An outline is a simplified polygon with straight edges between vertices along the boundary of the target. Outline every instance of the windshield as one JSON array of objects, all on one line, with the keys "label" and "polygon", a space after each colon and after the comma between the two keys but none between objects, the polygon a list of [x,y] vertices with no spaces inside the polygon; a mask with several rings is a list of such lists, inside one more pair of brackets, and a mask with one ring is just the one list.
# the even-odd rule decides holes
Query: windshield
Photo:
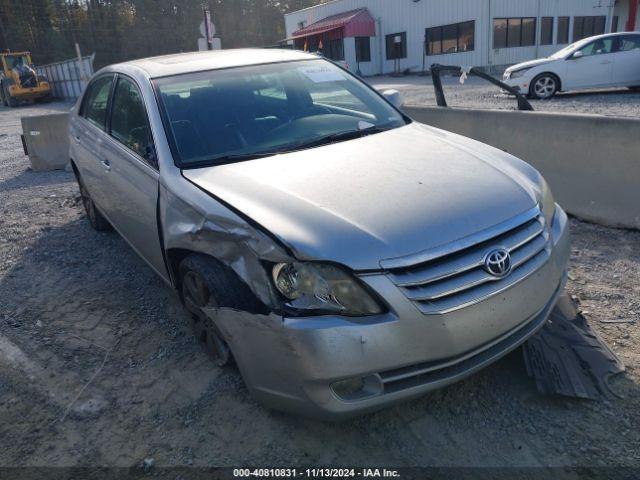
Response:
[{"label": "windshield", "polygon": [[8,68],[10,69],[14,69],[21,66],[29,66],[29,61],[27,56],[17,55],[6,56],[7,64]]},{"label": "windshield", "polygon": [[202,72],[158,79],[154,83],[164,111],[165,124],[178,166],[191,167],[232,162],[306,148],[374,133],[404,125],[405,119],[382,98],[363,83],[329,62],[320,60],[271,64]]},{"label": "windshield", "polygon": [[588,38],[576,42],[567,46],[549,57],[551,59],[561,59],[565,57],[575,50],[587,44],[592,39]]}]

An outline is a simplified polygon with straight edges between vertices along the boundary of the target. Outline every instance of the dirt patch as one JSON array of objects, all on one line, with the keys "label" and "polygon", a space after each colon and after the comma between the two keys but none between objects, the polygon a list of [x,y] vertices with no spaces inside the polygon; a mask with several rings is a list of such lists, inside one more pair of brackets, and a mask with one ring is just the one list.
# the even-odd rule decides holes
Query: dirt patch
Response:
[{"label": "dirt patch", "polygon": [[[135,466],[152,457],[155,466],[322,465],[466,465],[470,466],[607,465],[640,466],[640,335],[640,234],[572,221],[574,235],[569,292],[575,295],[590,322],[627,364],[628,373],[613,383],[621,398],[605,403],[541,396],[526,374],[519,350],[465,381],[421,399],[342,424],[325,424],[269,411],[253,402],[236,370],[216,368],[193,339],[178,299],[116,234],[94,233],[85,222],[72,174],[66,172],[32,173],[18,138],[19,115],[43,110],[0,110],[0,352],[0,465],[59,466],[86,465]],[[605,323],[601,320],[623,320],[631,323]]]}]

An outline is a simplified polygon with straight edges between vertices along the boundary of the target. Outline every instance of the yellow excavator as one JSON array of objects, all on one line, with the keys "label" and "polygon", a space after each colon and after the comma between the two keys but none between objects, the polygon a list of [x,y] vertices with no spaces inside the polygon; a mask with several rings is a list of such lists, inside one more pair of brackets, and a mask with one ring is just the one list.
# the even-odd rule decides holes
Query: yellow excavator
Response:
[{"label": "yellow excavator", "polygon": [[32,64],[30,52],[5,52],[0,54],[1,65],[2,69],[0,72],[0,96],[5,106],[14,107],[18,106],[21,100],[33,100],[51,97],[51,87],[46,77],[38,76]]}]

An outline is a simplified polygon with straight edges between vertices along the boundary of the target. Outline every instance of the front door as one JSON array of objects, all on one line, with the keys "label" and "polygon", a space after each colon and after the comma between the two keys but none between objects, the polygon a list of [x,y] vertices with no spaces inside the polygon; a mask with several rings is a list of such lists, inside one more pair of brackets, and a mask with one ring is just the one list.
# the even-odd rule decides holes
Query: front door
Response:
[{"label": "front door", "polygon": [[568,90],[584,88],[606,87],[612,83],[613,66],[614,56],[612,52],[614,42],[612,38],[599,39],[589,43],[579,51],[582,55],[579,57],[571,57],[567,60],[567,71],[566,80],[564,81],[563,90]]},{"label": "front door", "polygon": [[157,210],[159,179],[159,172],[155,159],[153,142],[145,106],[140,91],[134,82],[126,76],[118,75],[112,101],[110,127],[110,136],[104,141],[102,153],[110,168],[109,179],[110,195],[114,200],[108,215],[114,226],[125,239],[149,265],[166,280],[168,279],[157,222]]},{"label": "front door", "polygon": [[70,128],[71,140],[74,144],[75,159],[80,173],[81,179],[95,204],[101,212],[106,213],[110,210],[110,198],[106,184],[108,180],[108,167],[102,155],[102,147],[106,134],[107,125],[108,103],[115,75],[110,74],[96,78],[89,86],[81,107],[80,118],[72,123]]}]

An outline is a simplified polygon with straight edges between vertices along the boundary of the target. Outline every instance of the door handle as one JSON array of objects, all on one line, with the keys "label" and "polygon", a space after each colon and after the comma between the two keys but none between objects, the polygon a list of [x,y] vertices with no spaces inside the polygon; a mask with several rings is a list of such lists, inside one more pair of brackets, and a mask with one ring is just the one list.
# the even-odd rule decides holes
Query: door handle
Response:
[{"label": "door handle", "polygon": [[79,136],[74,136],[74,139],[77,144],[80,144],[81,142],[81,137]]},{"label": "door handle", "polygon": [[102,160],[101,163],[102,164],[104,168],[107,172],[111,170],[111,166],[109,160],[105,159],[106,160]]}]

